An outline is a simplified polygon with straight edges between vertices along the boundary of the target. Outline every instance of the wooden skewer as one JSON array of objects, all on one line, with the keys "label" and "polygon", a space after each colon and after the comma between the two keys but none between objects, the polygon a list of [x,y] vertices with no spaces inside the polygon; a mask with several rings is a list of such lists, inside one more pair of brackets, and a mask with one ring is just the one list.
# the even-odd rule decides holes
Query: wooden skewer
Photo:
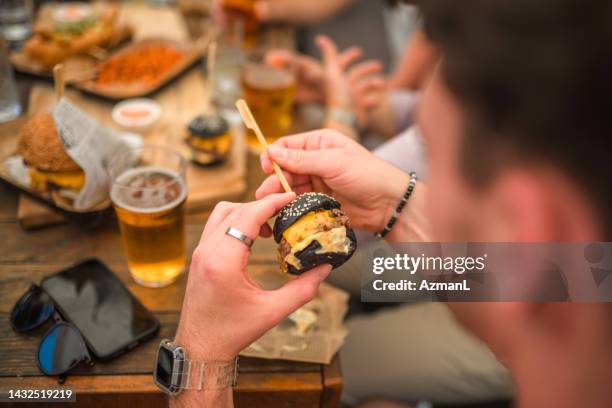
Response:
[{"label": "wooden skewer", "polygon": [[[239,112],[246,127],[253,130],[257,137],[259,142],[265,150],[268,146],[268,145],[263,134],[260,129],[255,120],[247,104],[243,99],[239,99],[236,103],[236,106]],[[292,192],[291,188],[278,164],[272,161],[273,168],[283,187],[286,192]]]},{"label": "wooden skewer", "polygon": [[63,97],[65,89],[64,67],[63,64],[56,64],[53,69],[53,74],[55,89],[56,97],[58,102]]},{"label": "wooden skewer", "polygon": [[208,89],[212,91],[214,84],[214,71],[216,59],[217,47],[217,41],[213,39],[208,48],[207,62],[208,84]]},{"label": "wooden skewer", "polygon": [[203,54],[209,45],[218,35],[216,30],[212,29],[206,29],[204,34],[201,35],[195,42],[195,46],[194,48],[196,52]]}]

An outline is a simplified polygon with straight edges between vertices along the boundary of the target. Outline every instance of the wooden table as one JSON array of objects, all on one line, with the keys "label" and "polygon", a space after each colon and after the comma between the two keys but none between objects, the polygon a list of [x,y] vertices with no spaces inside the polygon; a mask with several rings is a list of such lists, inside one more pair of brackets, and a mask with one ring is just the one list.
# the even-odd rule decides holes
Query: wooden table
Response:
[{"label": "wooden table", "polygon": [[[97,257],[107,264],[145,305],[156,314],[162,325],[158,337],[108,364],[97,363],[93,368],[80,370],[68,378],[65,384],[77,392],[77,406],[97,407],[124,406],[153,408],[167,405],[167,398],[154,385],[152,378],[155,351],[160,338],[172,338],[177,327],[186,281],[185,276],[168,288],[150,289],[136,285],[130,277],[116,222],[110,214],[98,228],[86,230],[81,226],[68,224],[27,232],[19,226],[16,213],[19,193],[0,182],[0,392],[10,389],[59,387],[55,379],[41,375],[35,359],[38,344],[47,326],[26,335],[15,334],[10,327],[9,314],[14,303],[33,282],[38,283],[46,275],[89,257]],[[234,394],[237,407],[335,407],[339,405],[342,382],[338,358],[327,365],[244,358],[240,362],[239,379]],[[276,248],[272,240],[258,240],[253,247],[249,269],[258,274],[278,267],[275,257]],[[195,249],[208,213],[188,215],[186,226],[188,253]],[[257,157],[250,155],[248,159],[248,189],[243,200],[252,200],[254,190],[263,178]],[[21,118],[0,126],[0,137],[19,130],[25,119]],[[24,103],[34,79],[30,77],[19,77]]]},{"label": "wooden table", "polygon": [[[185,287],[185,277],[167,288],[151,289],[136,285],[130,278],[115,219],[110,215],[99,228],[84,230],[77,225],[63,225],[27,232],[19,226],[16,215],[18,193],[0,183],[0,392],[9,388],[58,387],[56,380],[41,375],[35,360],[37,346],[47,326],[32,333],[18,335],[12,331],[9,321],[9,313],[14,303],[33,281],[38,283],[44,276],[88,257],[97,257],[107,264],[145,305],[156,314],[162,326],[158,337],[108,364],[97,364],[91,369],[85,369],[68,378],[65,385],[77,391],[78,406],[145,406],[149,408],[167,405],[166,397],[153,384],[151,376],[156,346],[162,337],[173,337],[177,325]],[[338,406],[342,383],[338,359],[327,365],[243,358],[240,363],[239,381],[235,391],[236,405],[240,407],[331,407]],[[275,258],[275,247],[272,240],[259,240],[254,244],[249,268],[256,273],[266,269],[278,268]],[[198,242],[207,214],[194,214],[187,217],[187,243],[189,254]],[[250,199],[263,177],[256,157],[250,156],[248,162],[249,190],[244,199]],[[20,119],[0,126],[0,137],[9,132],[17,130],[24,119]]]}]

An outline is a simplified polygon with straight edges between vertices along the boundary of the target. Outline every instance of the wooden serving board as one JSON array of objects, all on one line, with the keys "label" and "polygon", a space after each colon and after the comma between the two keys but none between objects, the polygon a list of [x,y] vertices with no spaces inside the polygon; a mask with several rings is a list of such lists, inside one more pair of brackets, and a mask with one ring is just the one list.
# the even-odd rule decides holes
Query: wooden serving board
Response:
[{"label": "wooden serving board", "polygon": [[[184,140],[186,136],[186,124],[196,115],[210,110],[209,100],[204,76],[200,69],[192,69],[179,79],[155,94],[154,99],[163,107],[160,119],[142,134],[146,143],[162,144],[175,148],[188,157],[189,149]],[[241,127],[233,128],[234,141],[230,159],[223,165],[211,168],[206,168],[190,165],[187,172],[187,180],[189,191],[187,202],[187,211],[191,213],[209,209],[220,200],[239,200],[246,191],[246,145],[244,132]],[[187,30],[178,11],[168,8],[160,7],[152,8],[141,5],[125,4],[122,9],[122,18],[134,27],[134,39],[141,39],[163,36],[176,41],[185,41],[188,37]],[[90,98],[76,91],[68,90],[65,95],[77,105],[105,125],[118,129],[111,117],[112,105],[100,100]],[[55,102],[55,97],[51,86],[36,85],[32,90],[30,96],[29,112],[32,113],[51,108]],[[39,227],[47,222],[39,207],[33,210],[34,206],[20,203],[19,219],[23,226],[31,225]],[[47,218],[49,223],[57,223],[57,216],[53,214]],[[15,144],[17,135],[6,142]],[[28,198],[22,195],[22,199]]]},{"label": "wooden serving board", "polygon": [[34,229],[47,226],[59,224],[66,222],[67,220],[64,214],[45,205],[27,196],[22,194],[19,199],[17,213],[17,217],[21,226],[25,229]]},{"label": "wooden serving board", "polygon": [[146,39],[141,41],[132,43],[113,53],[108,57],[110,58],[123,56],[147,47],[158,46],[169,47],[185,54],[183,57],[165,73],[157,78],[154,82],[139,82],[104,84],[98,84],[95,79],[82,82],[74,83],[75,87],[89,93],[111,99],[118,100],[148,95],[154,92],[178,76],[202,57],[205,48],[199,45],[163,39]]},{"label": "wooden serving board", "polygon": [[[205,93],[204,78],[200,72],[192,70],[174,86],[166,89],[155,99],[162,107],[162,116],[151,128],[142,134],[145,143],[165,145],[174,148],[186,157],[190,157],[190,148],[185,142],[187,135],[186,125],[192,118],[208,109],[208,101]],[[246,144],[244,132],[241,126],[232,128],[233,143],[230,157],[226,163],[215,167],[203,167],[190,163],[187,170],[187,179],[188,189],[187,212],[197,212],[209,209],[220,200],[236,200],[246,191]],[[67,91],[67,98],[105,125],[123,131],[112,121],[111,114],[112,106],[89,98],[74,91]],[[42,111],[50,108],[55,101],[54,91],[51,86],[37,85],[31,91],[29,104],[31,113]],[[40,211],[26,211],[33,206],[21,206],[22,210],[20,219],[23,226],[27,225],[29,215],[37,219],[34,226],[40,226]],[[50,222],[57,222],[57,215],[49,216]],[[17,134],[11,143],[16,144]],[[4,143],[8,144],[9,140],[5,138]]]},{"label": "wooden serving board", "polygon": [[54,191],[41,192],[30,187],[29,183],[26,176],[21,175],[21,171],[17,171],[18,176],[15,175],[14,167],[7,164],[8,159],[15,160],[18,164],[20,159],[17,155],[17,150],[18,134],[3,135],[0,139],[0,179],[9,184],[21,190],[26,194],[37,199],[39,201],[57,209],[58,211],[77,216],[77,215],[92,216],[100,213],[110,207],[110,200],[105,200],[86,210],[78,210],[74,208],[71,201],[62,197]]}]

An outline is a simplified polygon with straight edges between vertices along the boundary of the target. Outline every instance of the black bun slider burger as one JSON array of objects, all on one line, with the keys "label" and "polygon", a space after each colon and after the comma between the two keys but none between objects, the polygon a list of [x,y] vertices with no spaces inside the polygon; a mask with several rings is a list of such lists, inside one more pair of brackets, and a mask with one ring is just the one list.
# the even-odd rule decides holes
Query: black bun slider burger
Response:
[{"label": "black bun slider burger", "polygon": [[334,269],[346,262],[352,255],[356,248],[356,237],[354,232],[350,227],[350,222],[347,216],[340,208],[340,203],[330,196],[320,193],[311,193],[301,194],[293,201],[281,209],[274,223],[273,232],[275,240],[279,245],[278,251],[281,263],[281,271],[292,274],[297,275],[324,263],[331,264]]},{"label": "black bun slider burger", "polygon": [[192,160],[196,163],[204,166],[216,164],[220,163],[226,160],[229,154],[232,140],[227,121],[217,114],[210,115],[200,115],[195,118],[188,124],[189,138],[188,142],[191,147],[192,153]]}]

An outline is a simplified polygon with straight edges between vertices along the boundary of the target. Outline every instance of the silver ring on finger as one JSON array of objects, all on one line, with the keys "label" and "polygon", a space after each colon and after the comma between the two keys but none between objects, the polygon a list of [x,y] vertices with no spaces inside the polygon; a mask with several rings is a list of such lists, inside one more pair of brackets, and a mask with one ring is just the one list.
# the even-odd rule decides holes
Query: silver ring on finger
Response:
[{"label": "silver ring on finger", "polygon": [[230,227],[226,230],[226,234],[244,243],[250,249],[254,242],[254,240],[249,237],[238,229],[231,227]]}]

